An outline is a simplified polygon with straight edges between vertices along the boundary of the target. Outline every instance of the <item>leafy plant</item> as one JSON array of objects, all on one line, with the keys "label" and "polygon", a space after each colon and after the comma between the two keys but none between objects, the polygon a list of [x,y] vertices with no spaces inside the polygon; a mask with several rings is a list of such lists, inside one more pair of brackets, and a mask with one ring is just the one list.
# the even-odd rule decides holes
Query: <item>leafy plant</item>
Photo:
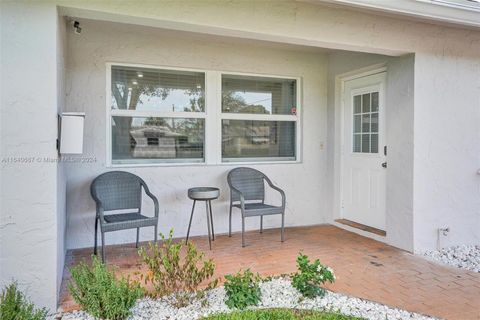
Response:
[{"label": "leafy plant", "polygon": [[261,299],[261,292],[259,284],[261,280],[259,274],[255,275],[248,269],[243,272],[239,272],[234,275],[226,275],[224,286],[227,298],[225,302],[228,307],[232,309],[233,308],[243,309],[249,306],[258,305]]},{"label": "leafy plant", "polygon": [[23,293],[17,288],[17,283],[13,282],[5,288],[2,291],[0,298],[0,320],[42,320],[46,319],[47,314],[47,310],[45,308],[41,309],[36,309],[33,303],[31,303]]},{"label": "leafy plant", "polygon": [[292,286],[302,293],[302,295],[308,298],[319,296],[323,297],[325,294],[325,290],[321,286],[327,281],[331,283],[335,282],[335,276],[333,270],[326,266],[322,265],[318,258],[311,264],[307,255],[300,252],[296,260],[298,269],[298,272],[293,274],[292,279]]},{"label": "leafy plant", "polygon": [[88,266],[84,261],[70,270],[72,278],[68,285],[69,290],[74,300],[86,311],[95,317],[104,319],[117,320],[126,318],[131,314],[130,310],[138,299],[144,296],[144,292],[139,283],[134,282],[130,282],[129,278],[125,278],[117,279],[112,271],[110,270],[94,256],[92,258],[92,266]]},{"label": "leafy plant", "polygon": [[[139,251],[140,256],[149,269],[148,273],[144,277],[145,283],[150,282],[153,286],[154,290],[153,295],[157,297],[173,295],[173,305],[177,307],[183,307],[189,304],[195,296],[200,297],[201,293],[198,289],[199,285],[213,276],[215,269],[215,265],[212,259],[205,260],[203,252],[199,252],[196,247],[192,242],[173,242],[173,230],[171,230],[168,239],[161,233],[162,242],[160,246],[158,243],[150,243],[148,248],[143,247]],[[218,280],[214,280],[208,284],[209,288],[216,286]]]}]

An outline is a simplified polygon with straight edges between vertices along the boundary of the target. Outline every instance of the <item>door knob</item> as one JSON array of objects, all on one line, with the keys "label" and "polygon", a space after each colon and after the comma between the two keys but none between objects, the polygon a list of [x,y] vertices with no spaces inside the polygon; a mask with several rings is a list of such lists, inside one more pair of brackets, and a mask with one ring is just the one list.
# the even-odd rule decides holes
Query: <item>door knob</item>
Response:
[{"label": "door knob", "polygon": [[383,162],[381,165],[383,168],[387,168],[387,162]]}]

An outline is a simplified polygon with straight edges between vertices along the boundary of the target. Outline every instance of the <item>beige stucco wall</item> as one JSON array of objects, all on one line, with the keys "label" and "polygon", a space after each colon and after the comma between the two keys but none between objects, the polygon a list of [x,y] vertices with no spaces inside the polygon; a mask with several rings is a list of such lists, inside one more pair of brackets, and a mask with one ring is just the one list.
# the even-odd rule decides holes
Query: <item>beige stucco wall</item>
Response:
[{"label": "beige stucco wall", "polygon": [[57,162],[58,156],[56,148],[57,128],[57,111],[62,108],[62,86],[63,70],[61,60],[56,57],[63,54],[56,49],[61,47],[63,39],[55,5],[38,3],[27,5],[21,2],[3,2],[0,9],[1,72],[0,152],[1,156],[0,201],[0,288],[15,280],[34,302],[51,310],[56,310],[56,302],[60,286],[65,254],[64,240],[65,220],[64,204],[65,195],[64,180]]},{"label": "beige stucco wall", "polygon": [[[67,110],[86,112],[84,156],[94,156],[97,161],[91,164],[68,164],[66,169],[68,182],[68,235],[68,248],[90,247],[93,243],[95,207],[89,192],[89,185],[95,176],[110,169],[106,168],[106,62],[134,63],[150,65],[264,74],[300,77],[302,85],[302,116],[301,125],[303,134],[301,164],[259,164],[254,166],[271,177],[273,181],[284,189],[287,195],[286,226],[319,224],[327,221],[325,209],[326,175],[326,97],[327,55],[321,52],[301,51],[270,45],[194,36],[185,33],[162,31],[157,29],[82,20],[82,35],[68,34],[67,95]],[[216,233],[228,233],[228,204],[229,190],[226,184],[226,174],[234,165],[189,165],[185,166],[120,168],[142,176],[160,201],[160,215],[159,230],[165,234],[172,227],[176,236],[185,236],[192,203],[187,197],[188,187],[203,185],[220,187],[222,192],[221,198],[213,203],[215,226]],[[207,234],[204,204],[197,207],[192,229],[192,235]],[[107,244],[135,241],[135,230],[106,234]],[[264,227],[277,227],[281,224],[279,216],[265,217]],[[247,229],[259,228],[259,218],[247,219]],[[238,231],[241,225],[238,211],[234,213],[233,230]],[[144,229],[141,234],[143,240],[153,239],[152,230]],[[151,203],[146,201],[146,210],[151,209]]]},{"label": "beige stucco wall", "polygon": [[[83,16],[217,34],[225,34],[252,38],[384,54],[398,54],[415,53],[414,93],[414,132],[413,183],[407,192],[413,192],[414,250],[419,251],[436,248],[436,230],[440,227],[451,226],[451,232],[442,244],[478,243],[480,224],[479,212],[480,204],[480,180],[476,172],[480,164],[480,144],[478,144],[480,115],[479,96],[480,60],[480,31],[476,29],[465,29],[448,26],[442,26],[409,20],[302,2],[284,1],[275,2],[243,1],[226,2],[219,6],[217,1],[192,1],[172,2],[159,7],[145,3],[130,7],[128,2],[112,6],[110,2],[89,2],[73,3],[63,2],[68,13]],[[452,118],[452,105],[455,113]]]}]

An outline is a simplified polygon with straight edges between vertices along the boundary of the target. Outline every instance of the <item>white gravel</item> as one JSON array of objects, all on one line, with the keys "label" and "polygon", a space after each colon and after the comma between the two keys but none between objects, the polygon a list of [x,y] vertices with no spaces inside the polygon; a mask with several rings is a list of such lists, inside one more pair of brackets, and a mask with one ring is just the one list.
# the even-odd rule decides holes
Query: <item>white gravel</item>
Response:
[{"label": "white gravel", "polygon": [[470,270],[476,272],[480,272],[480,245],[460,245],[462,246],[457,246],[445,248],[439,251],[428,251],[424,253],[425,256],[438,262],[459,268]]},{"label": "white gravel", "polygon": [[[380,304],[328,291],[324,298],[302,299],[301,295],[296,289],[292,287],[289,280],[285,279],[274,279],[261,284],[262,297],[261,304],[257,308],[291,308],[336,311],[347,315],[351,315],[368,319],[376,319],[380,320],[393,319],[418,319],[420,320],[433,318],[390,307]],[[132,310],[133,314],[128,320],[161,320],[165,319],[172,320],[189,320],[198,319],[213,313],[232,311],[224,304],[225,296],[225,292],[222,286],[207,292],[206,297],[208,304],[206,305],[198,301],[184,308],[176,309],[163,299],[155,300],[147,298],[138,301]],[[81,311],[63,314],[62,320],[93,320],[94,318]]]}]

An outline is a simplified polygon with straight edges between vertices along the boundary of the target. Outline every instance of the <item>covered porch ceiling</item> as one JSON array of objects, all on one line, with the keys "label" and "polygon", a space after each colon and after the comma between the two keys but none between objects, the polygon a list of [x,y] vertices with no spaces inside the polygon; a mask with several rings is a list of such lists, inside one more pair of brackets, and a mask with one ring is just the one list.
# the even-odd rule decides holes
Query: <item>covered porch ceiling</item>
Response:
[{"label": "covered porch ceiling", "polygon": [[265,45],[280,48],[294,48],[295,50],[320,51],[324,52],[336,50],[358,52],[391,56],[400,56],[411,53],[412,51],[400,50],[384,47],[375,47],[358,45],[348,42],[325,40],[321,40],[307,36],[289,36],[281,32],[281,30],[266,30],[250,31],[206,23],[202,24],[192,22],[188,22],[177,19],[167,19],[148,17],[144,15],[136,14],[127,15],[98,10],[91,10],[76,4],[67,4],[59,6],[59,14],[70,19],[87,19],[149,27],[194,34],[199,39],[220,39],[223,41],[233,41],[240,44],[244,43],[248,44],[252,41],[257,44],[263,43]]}]

